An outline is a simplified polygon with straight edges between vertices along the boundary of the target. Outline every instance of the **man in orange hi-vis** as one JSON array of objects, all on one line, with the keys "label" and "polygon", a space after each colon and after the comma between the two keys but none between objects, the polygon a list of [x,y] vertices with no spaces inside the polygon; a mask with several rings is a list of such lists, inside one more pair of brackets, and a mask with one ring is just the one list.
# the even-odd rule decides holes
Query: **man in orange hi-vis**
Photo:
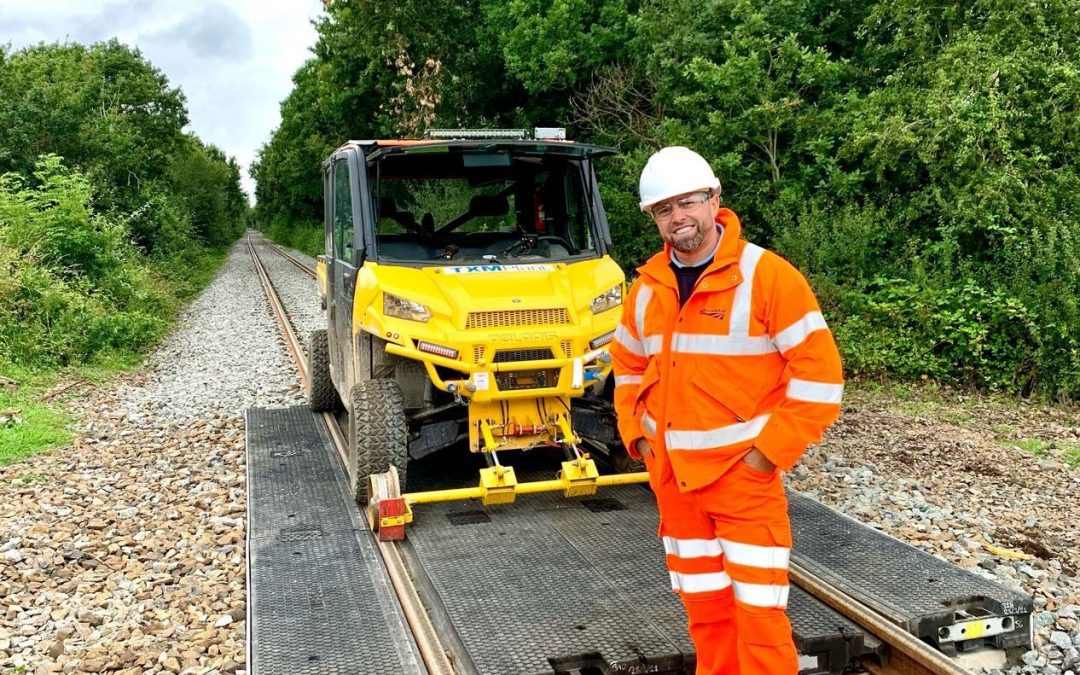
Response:
[{"label": "man in orange hi-vis", "polygon": [[839,415],[843,384],[840,356],[811,289],[799,271],[781,257],[741,238],[737,214],[720,206],[720,183],[704,158],[685,147],[667,147],[652,155],[640,177],[640,208],[651,215],[666,246],[643,265],[627,296],[622,320],[612,344],[619,431],[631,455],[645,460],[658,504],[662,538],[672,585],[684,602],[698,659],[697,674],[794,675],[799,667],[786,611],[791,530],[780,472],[791,469],[809,443],[818,441]]}]

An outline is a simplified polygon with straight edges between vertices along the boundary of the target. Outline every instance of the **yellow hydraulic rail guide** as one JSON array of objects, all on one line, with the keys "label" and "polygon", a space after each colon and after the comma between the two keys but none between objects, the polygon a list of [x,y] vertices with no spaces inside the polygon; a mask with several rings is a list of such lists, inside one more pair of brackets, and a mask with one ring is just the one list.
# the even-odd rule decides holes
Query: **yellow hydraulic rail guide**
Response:
[{"label": "yellow hydraulic rail guide", "polygon": [[576,459],[564,461],[557,479],[518,483],[512,467],[497,464],[480,470],[480,484],[476,487],[439,490],[399,494],[396,470],[393,466],[390,472],[369,476],[368,522],[381,541],[403,540],[405,531],[404,525],[413,521],[412,507],[417,504],[472,500],[479,500],[484,506],[513,503],[517,495],[561,491],[567,498],[594,495],[600,487],[644,483],[649,479],[646,472],[600,475],[593,459],[586,453],[580,453]]},{"label": "yellow hydraulic rail guide", "polygon": [[[513,468],[497,464],[480,470],[480,499],[484,505],[513,503],[516,495],[515,491],[518,485]],[[406,501],[409,501],[410,495],[405,495]]]}]

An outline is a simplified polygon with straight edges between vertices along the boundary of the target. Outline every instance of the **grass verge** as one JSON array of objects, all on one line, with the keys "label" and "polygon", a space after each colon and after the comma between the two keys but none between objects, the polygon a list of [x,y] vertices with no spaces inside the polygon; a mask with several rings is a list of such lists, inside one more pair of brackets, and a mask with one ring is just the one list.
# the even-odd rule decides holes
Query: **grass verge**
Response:
[{"label": "grass verge", "polygon": [[1040,458],[1052,458],[1061,460],[1071,468],[1080,470],[1080,444],[1066,443],[1053,443],[1038,439],[1022,439],[1011,441],[998,441],[1003,447],[1018,447],[1023,451]]},{"label": "grass verge", "polygon": [[43,397],[47,390],[41,386],[43,379],[35,383],[22,380],[17,392],[0,391],[0,466],[18,462],[39,452],[64,445],[69,442],[72,435],[71,427],[72,419],[57,406],[44,401]]}]

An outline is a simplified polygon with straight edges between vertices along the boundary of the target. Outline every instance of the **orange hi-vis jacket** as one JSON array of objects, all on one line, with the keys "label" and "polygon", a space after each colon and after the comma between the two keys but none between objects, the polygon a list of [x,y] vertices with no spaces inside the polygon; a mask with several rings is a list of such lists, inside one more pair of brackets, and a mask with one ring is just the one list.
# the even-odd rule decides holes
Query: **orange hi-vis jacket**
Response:
[{"label": "orange hi-vis jacket", "polygon": [[723,232],[714,259],[697,281],[692,294],[680,310],[677,281],[670,265],[670,245],[645,263],[627,295],[622,318],[611,347],[615,380],[615,400],[620,435],[633,456],[637,439],[645,437],[654,452],[654,471],[672,471],[682,492],[712,484],[755,446],[781,470],[790,470],[810,442],[817,442],[839,414],[843,383],[840,355],[813,293],[802,274],[783,258],[740,238],[741,226],[736,213],[722,207],[715,217]]}]

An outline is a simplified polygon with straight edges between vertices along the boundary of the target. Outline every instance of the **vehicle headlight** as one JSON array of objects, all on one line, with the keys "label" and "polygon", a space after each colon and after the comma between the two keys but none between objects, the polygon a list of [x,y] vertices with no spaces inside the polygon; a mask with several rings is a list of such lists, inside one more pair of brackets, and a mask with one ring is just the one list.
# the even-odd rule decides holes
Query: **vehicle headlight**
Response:
[{"label": "vehicle headlight", "polygon": [[430,308],[421,303],[388,293],[384,293],[383,298],[383,311],[385,315],[421,322],[426,322],[431,318],[432,314]]},{"label": "vehicle headlight", "polygon": [[591,309],[592,313],[597,314],[622,304],[622,293],[623,285],[619,284],[593,299],[591,303]]}]

